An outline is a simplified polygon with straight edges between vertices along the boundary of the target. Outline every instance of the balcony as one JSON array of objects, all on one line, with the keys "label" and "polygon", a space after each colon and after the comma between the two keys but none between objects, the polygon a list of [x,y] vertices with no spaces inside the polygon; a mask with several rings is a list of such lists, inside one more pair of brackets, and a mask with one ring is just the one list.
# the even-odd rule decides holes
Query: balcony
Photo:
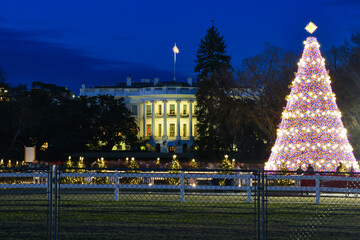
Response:
[{"label": "balcony", "polygon": [[163,115],[163,113],[156,113],[155,116],[158,117],[162,117]]},{"label": "balcony", "polygon": [[169,117],[176,117],[177,116],[175,112],[171,112],[166,115]]},{"label": "balcony", "polygon": [[181,113],[180,116],[183,117],[189,117],[189,113]]}]

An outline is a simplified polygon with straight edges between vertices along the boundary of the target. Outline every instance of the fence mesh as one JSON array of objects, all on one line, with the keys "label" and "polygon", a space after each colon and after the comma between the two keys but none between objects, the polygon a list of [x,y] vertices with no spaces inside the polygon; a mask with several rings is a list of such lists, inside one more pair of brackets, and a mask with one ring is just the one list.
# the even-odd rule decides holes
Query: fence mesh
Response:
[{"label": "fence mesh", "polygon": [[78,169],[54,167],[55,168],[0,168],[0,239],[225,239],[357,239],[360,234],[360,176],[353,173],[330,173],[298,174],[291,172],[274,172],[207,170],[182,170],[170,172],[158,169]]},{"label": "fence mesh", "polygon": [[39,168],[40,169],[2,168],[0,170],[0,239],[46,239],[48,234],[48,210],[47,190],[46,186],[47,184],[46,180],[49,169]]},{"label": "fence mesh", "polygon": [[[67,177],[68,183],[60,183],[60,239],[75,239],[79,238],[90,239],[207,239],[240,239],[254,239],[254,203],[248,203],[246,190],[240,188],[241,184],[237,179],[229,180],[226,186],[219,186],[219,181],[225,178],[217,178],[216,172],[189,172],[181,177],[181,173],[170,174],[165,171],[144,170],[135,172],[131,170],[109,170],[105,173],[92,173],[94,170],[88,170],[82,175],[90,175],[81,179],[77,176],[71,177],[64,171],[67,169],[60,169],[60,179]],[[86,187],[80,188],[77,184],[80,180]],[[101,187],[92,183],[100,181]],[[114,187],[118,181],[118,190]],[[109,177],[110,173],[114,177]]]},{"label": "fence mesh", "polygon": [[[269,173],[265,176],[266,180],[266,192],[267,210],[266,214],[267,220],[267,233],[268,239],[358,239],[360,232],[359,228],[360,224],[360,199],[358,195],[360,192],[360,184],[359,177],[349,173],[322,173],[310,175],[304,174],[300,175],[290,173]],[[280,177],[284,179],[275,179]]]}]

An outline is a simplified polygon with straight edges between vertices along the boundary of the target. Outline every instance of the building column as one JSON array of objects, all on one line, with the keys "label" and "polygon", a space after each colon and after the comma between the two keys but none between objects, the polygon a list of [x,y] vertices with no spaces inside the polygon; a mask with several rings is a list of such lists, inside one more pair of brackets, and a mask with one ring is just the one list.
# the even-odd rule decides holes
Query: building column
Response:
[{"label": "building column", "polygon": [[192,127],[193,129],[192,125],[193,127],[192,118],[192,105],[194,101],[195,100],[190,99],[192,100],[189,100],[189,134],[191,142],[193,139],[193,134],[192,130],[193,132]]},{"label": "building column", "polygon": [[143,138],[146,138],[146,105],[145,101],[142,102],[143,106]]},{"label": "building column", "polygon": [[180,129],[180,104],[181,100],[176,100],[177,106],[176,112],[177,114],[177,129],[176,136],[176,140],[181,140]]},{"label": "building column", "polygon": [[163,112],[163,138],[162,136],[163,140],[163,141],[167,141],[167,101],[165,100],[161,101],[163,102],[163,107],[164,105]]},{"label": "building column", "polygon": [[151,133],[151,137],[154,138],[155,134],[155,104],[154,100],[151,101],[152,105],[152,120]]}]

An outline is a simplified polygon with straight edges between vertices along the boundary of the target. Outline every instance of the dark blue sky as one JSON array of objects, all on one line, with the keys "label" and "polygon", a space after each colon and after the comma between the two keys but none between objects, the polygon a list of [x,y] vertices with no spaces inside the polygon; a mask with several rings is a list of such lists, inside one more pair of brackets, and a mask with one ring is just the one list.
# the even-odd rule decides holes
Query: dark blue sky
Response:
[{"label": "dark blue sky", "polygon": [[173,72],[173,54],[171,50],[175,41],[181,52],[177,55],[177,78],[181,79],[190,76],[194,76],[195,58],[200,40],[211,25],[211,20],[215,19],[215,25],[224,37],[227,44],[228,53],[232,58],[232,63],[235,68],[240,66],[242,59],[260,53],[266,41],[287,50],[302,51],[302,43],[308,35],[304,28],[311,19],[320,28],[315,32],[323,51],[334,45],[339,45],[355,31],[360,31],[360,0],[328,0],[246,1],[238,0],[232,1],[188,0],[176,1],[166,0],[162,1],[114,0],[99,1],[91,0],[60,0],[56,1],[42,0],[2,0],[0,4],[0,66],[6,73],[9,82],[14,86],[20,83],[29,85],[34,81],[40,81],[66,86],[78,94],[81,83],[84,82],[88,85],[112,85],[124,80],[129,73],[135,79],[160,77],[161,82],[171,80]]}]

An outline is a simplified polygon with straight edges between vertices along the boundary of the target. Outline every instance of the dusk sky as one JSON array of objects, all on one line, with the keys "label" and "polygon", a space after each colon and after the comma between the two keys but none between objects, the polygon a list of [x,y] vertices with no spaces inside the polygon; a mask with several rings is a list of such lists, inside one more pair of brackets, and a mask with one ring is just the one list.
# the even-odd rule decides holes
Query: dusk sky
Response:
[{"label": "dusk sky", "polygon": [[261,52],[266,41],[286,50],[302,51],[302,43],[309,34],[303,29],[309,21],[313,21],[319,28],[314,34],[318,39],[322,51],[342,44],[345,39],[349,39],[352,32],[360,31],[360,0],[351,0],[255,1],[222,1],[198,0],[167,1],[109,0],[103,1],[63,0],[59,1],[39,0],[2,0],[0,6],[0,65],[11,85],[26,84],[29,88],[34,80],[68,87],[77,95],[83,81],[87,86],[114,85],[119,82],[124,82],[127,75],[131,74],[134,80],[159,77],[161,81],[168,81],[173,79],[173,56],[172,47],[176,41],[180,52],[177,56],[177,79],[181,80],[194,75],[195,59],[200,39],[204,37],[213,19],[215,25],[224,37],[233,67],[240,67],[241,60]]}]

